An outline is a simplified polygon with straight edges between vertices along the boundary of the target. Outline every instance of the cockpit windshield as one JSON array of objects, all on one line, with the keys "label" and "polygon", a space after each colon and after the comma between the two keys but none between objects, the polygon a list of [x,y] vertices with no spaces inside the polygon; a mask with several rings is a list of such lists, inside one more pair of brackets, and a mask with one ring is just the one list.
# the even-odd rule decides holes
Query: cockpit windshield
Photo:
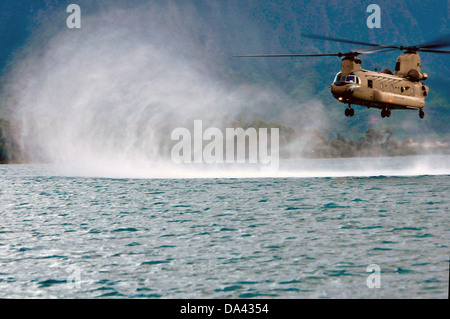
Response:
[{"label": "cockpit windshield", "polygon": [[355,76],[351,75],[349,75],[348,77],[347,75],[345,82],[350,82],[355,83]]},{"label": "cockpit windshield", "polygon": [[344,85],[350,83],[358,83],[359,85],[360,81],[359,78],[354,75],[350,75],[344,76],[340,74],[342,73],[338,73],[335,78],[334,83],[336,85]]}]

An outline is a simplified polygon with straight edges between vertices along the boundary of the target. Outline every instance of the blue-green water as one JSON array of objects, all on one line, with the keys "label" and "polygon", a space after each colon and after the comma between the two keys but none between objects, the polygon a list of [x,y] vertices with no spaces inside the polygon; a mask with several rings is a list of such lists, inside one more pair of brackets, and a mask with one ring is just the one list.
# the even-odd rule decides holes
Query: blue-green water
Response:
[{"label": "blue-green water", "polygon": [[[156,179],[147,178],[121,179],[62,176],[50,173],[45,165],[2,165],[0,171],[0,298],[93,298],[97,297],[148,298],[447,298],[449,279],[450,228],[449,221],[449,175],[337,177],[320,177]],[[368,288],[366,281],[371,272],[366,272],[370,264],[378,264],[381,270],[379,288]]]}]

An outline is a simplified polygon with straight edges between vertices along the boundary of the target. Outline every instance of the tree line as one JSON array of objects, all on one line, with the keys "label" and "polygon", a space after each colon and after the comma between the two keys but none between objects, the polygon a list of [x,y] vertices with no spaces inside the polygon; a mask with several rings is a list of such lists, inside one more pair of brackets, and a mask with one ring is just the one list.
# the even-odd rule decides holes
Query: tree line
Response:
[{"label": "tree line", "polygon": [[[388,128],[381,130],[373,128],[369,128],[363,135],[357,138],[347,138],[341,133],[333,134],[328,130],[324,130],[318,129],[310,131],[305,131],[297,132],[294,128],[276,123],[268,122],[258,118],[249,121],[241,117],[231,123],[230,127],[247,129],[251,127],[256,129],[257,131],[261,128],[279,128],[279,148],[281,158],[294,158],[298,157],[309,158],[336,158],[359,157],[388,156],[403,156],[423,154],[425,150],[419,146],[414,146],[408,141],[402,141],[396,138],[393,131]],[[19,147],[14,138],[14,128],[8,120],[0,118],[0,164],[19,162],[20,155],[22,151]],[[450,153],[449,147],[441,150],[442,153]]]},{"label": "tree line", "polygon": [[[406,156],[423,154],[428,152],[420,145],[415,145],[409,140],[400,140],[394,136],[394,132],[390,128],[382,129],[369,128],[362,136],[348,138],[341,133],[333,134],[329,130],[317,129],[310,131],[303,131],[297,132],[294,128],[258,119],[247,121],[242,117],[232,123],[232,127],[241,127],[245,129],[249,127],[253,127],[257,129],[261,127],[272,128],[278,127],[280,135],[280,156],[283,158],[294,158],[298,157],[315,158],[337,158],[360,157],[391,156]],[[435,151],[442,153],[449,153],[450,150],[448,146]]]},{"label": "tree line", "polygon": [[14,138],[13,129],[11,123],[7,120],[3,118],[0,118],[0,164],[16,162],[18,157],[19,148]]}]

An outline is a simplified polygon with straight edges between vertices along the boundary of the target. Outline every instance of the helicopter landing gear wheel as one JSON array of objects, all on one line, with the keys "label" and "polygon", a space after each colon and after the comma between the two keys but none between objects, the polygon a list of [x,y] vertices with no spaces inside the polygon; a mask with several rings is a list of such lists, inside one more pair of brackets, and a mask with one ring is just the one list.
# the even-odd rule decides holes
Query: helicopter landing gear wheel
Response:
[{"label": "helicopter landing gear wheel", "polygon": [[425,114],[423,110],[419,110],[419,116],[422,120],[424,118]]},{"label": "helicopter landing gear wheel", "polygon": [[383,118],[392,116],[391,115],[391,110],[389,109],[383,109],[381,112],[381,117]]},{"label": "helicopter landing gear wheel", "polygon": [[345,116],[349,117],[353,117],[355,112],[354,113],[354,109],[349,106],[349,107],[345,109]]}]

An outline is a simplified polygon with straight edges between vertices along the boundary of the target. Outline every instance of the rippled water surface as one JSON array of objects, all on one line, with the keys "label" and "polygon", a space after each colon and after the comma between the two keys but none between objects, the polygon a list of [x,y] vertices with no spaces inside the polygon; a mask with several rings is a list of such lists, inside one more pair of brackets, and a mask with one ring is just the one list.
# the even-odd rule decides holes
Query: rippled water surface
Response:
[{"label": "rippled water surface", "polygon": [[[140,298],[447,298],[448,289],[450,228],[449,219],[449,175],[337,177],[221,178],[119,179],[60,176],[48,173],[46,165],[2,165],[0,169],[0,297],[79,298],[107,297]],[[367,288],[367,266],[377,264],[381,269],[379,290]]]}]

